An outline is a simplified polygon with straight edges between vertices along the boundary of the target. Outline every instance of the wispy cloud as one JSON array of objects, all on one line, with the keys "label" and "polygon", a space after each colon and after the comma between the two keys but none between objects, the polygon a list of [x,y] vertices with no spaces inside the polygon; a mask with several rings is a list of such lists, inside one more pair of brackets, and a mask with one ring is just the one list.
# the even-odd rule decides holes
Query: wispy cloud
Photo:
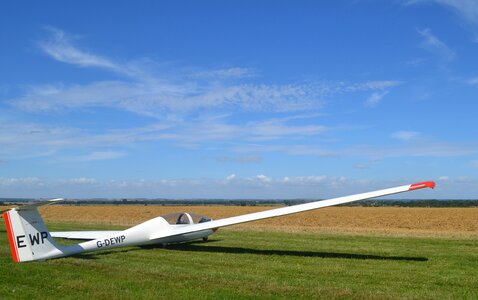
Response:
[{"label": "wispy cloud", "polygon": [[[167,113],[182,114],[200,111],[217,110],[283,112],[311,110],[317,110],[323,107],[327,99],[337,94],[372,91],[379,91],[400,85],[402,81],[390,80],[380,80],[355,83],[333,82],[307,82],[276,85],[272,84],[250,83],[243,81],[257,73],[254,69],[236,67],[188,72],[181,71],[175,74],[153,71],[145,63],[141,64],[131,62],[121,63],[101,55],[83,50],[72,42],[78,39],[56,28],[48,28],[49,38],[39,43],[41,49],[52,58],[58,61],[83,67],[102,68],[120,74],[127,75],[125,80],[96,81],[86,84],[55,84],[30,86],[24,95],[10,100],[9,103],[15,107],[28,112],[50,112],[100,107],[114,108],[152,117],[164,117]],[[156,63],[146,59],[141,59],[152,65]]]},{"label": "wispy cloud", "polygon": [[34,86],[30,88],[26,95],[8,101],[14,106],[20,109],[31,112],[47,112],[86,108],[91,107],[107,107],[126,110],[138,114],[150,116],[163,116],[168,113],[186,113],[199,110],[223,109],[221,110],[238,109],[246,111],[258,111],[279,112],[313,110],[322,109],[326,98],[338,93],[377,90],[398,85],[398,82],[373,82],[362,84],[329,84],[313,83],[278,85],[243,84],[217,87],[206,84],[201,86],[197,83],[166,83],[159,80],[144,82],[102,81],[89,84],[68,86],[60,85]]},{"label": "wispy cloud", "polygon": [[[159,123],[147,126],[120,130],[101,130],[93,132],[76,128],[58,127],[34,124],[9,123],[0,125],[0,157],[7,160],[38,156],[49,157],[48,162],[109,160],[120,158],[127,155],[131,146],[154,141],[167,141],[174,142],[176,146],[189,148],[218,147],[224,151],[231,153],[241,153],[236,156],[219,156],[217,161],[228,162],[249,163],[261,161],[260,153],[281,153],[297,156],[350,157],[372,160],[394,157],[458,157],[476,155],[478,147],[476,143],[457,142],[451,143],[417,139],[420,133],[415,131],[399,131],[392,133],[390,137],[398,140],[415,142],[389,146],[366,145],[344,146],[334,143],[325,143],[315,137],[341,129],[314,124],[290,124],[288,119],[274,119],[243,124],[232,124],[225,115],[221,117],[191,120],[187,123],[179,122],[170,122],[166,125]],[[81,151],[81,149],[95,149],[87,154],[75,155],[62,151],[67,150]]]},{"label": "wispy cloud", "polygon": [[382,90],[388,88],[395,87],[402,84],[403,83],[402,81],[392,80],[384,80],[380,81],[369,81],[364,83],[358,84],[355,85],[356,88],[360,90]]},{"label": "wispy cloud", "polygon": [[404,141],[408,141],[420,135],[420,132],[414,131],[399,131],[392,133],[391,136],[394,139],[396,139]]},{"label": "wispy cloud", "polygon": [[262,161],[262,157],[258,156],[233,156],[235,157],[227,156],[218,156],[220,157],[216,157],[215,159],[220,162],[233,162],[242,164],[255,163],[259,163]]},{"label": "wispy cloud", "polygon": [[55,160],[86,161],[118,158],[125,155],[125,151],[119,151],[103,150],[91,153],[87,155],[63,158],[59,156],[58,152],[67,149],[102,148],[118,147],[146,141],[166,139],[170,136],[163,131],[170,126],[158,124],[137,128],[118,130],[100,130],[92,131],[74,127],[47,125],[35,123],[10,122],[0,122],[0,157],[7,159],[22,159],[30,157],[37,157],[41,156],[48,157],[54,156]]},{"label": "wispy cloud", "polygon": [[40,48],[48,55],[58,61],[83,67],[95,67],[102,68],[121,73],[130,74],[130,72],[123,66],[107,58],[81,50],[73,45],[73,41],[78,38],[68,35],[62,30],[52,27],[46,27],[46,29],[50,34],[49,39],[39,42]]},{"label": "wispy cloud", "polygon": [[361,163],[356,164],[353,166],[355,169],[359,169],[363,170],[368,169],[375,165],[376,165],[383,161],[380,159],[370,159],[366,161]]},{"label": "wispy cloud", "polygon": [[[116,149],[146,142],[159,141],[172,141],[183,147],[194,147],[212,142],[231,143],[263,142],[275,140],[279,141],[289,139],[298,140],[319,135],[332,129],[322,125],[314,124],[314,120],[304,123],[308,117],[302,115],[258,121],[252,121],[241,124],[231,123],[228,115],[193,118],[186,121],[180,119],[154,123],[146,126],[123,129],[103,129],[89,130],[72,127],[48,125],[33,123],[7,122],[0,122],[0,157],[7,159],[12,159],[25,157],[25,155],[48,156],[55,154],[55,161],[87,161],[111,159],[119,158],[126,155],[125,151]],[[60,157],[57,152],[68,149],[84,149],[87,148],[101,149],[86,155]],[[233,159],[242,163],[261,160],[253,156],[246,156]],[[303,124],[293,124],[298,118]]]},{"label": "wispy cloud", "polygon": [[452,10],[459,16],[465,20],[471,23],[478,23],[478,2],[474,0],[410,0],[405,3],[411,5],[415,4],[428,3],[435,3],[443,6],[448,8]]},{"label": "wispy cloud", "polygon": [[470,85],[478,86],[478,77],[474,77],[469,79],[465,82]]},{"label": "wispy cloud", "polygon": [[457,157],[473,155],[478,153],[478,148],[476,148],[476,143],[452,143],[432,141],[421,142],[417,142],[409,145],[407,144],[399,147],[397,146],[359,146],[349,150],[354,152],[358,155],[362,155],[366,157],[378,158],[397,157]]},{"label": "wispy cloud", "polygon": [[99,183],[97,182],[99,181],[94,178],[82,177],[78,177],[80,178],[73,178],[69,180],[67,180],[71,183],[81,185],[89,185]]},{"label": "wispy cloud", "polygon": [[[106,108],[126,111],[141,116],[155,117],[147,120],[150,124],[145,126],[117,129],[86,129],[73,126],[60,126],[31,123],[22,123],[17,121],[0,123],[1,158],[14,159],[35,151],[37,155],[44,153],[55,154],[54,161],[85,162],[99,160],[118,159],[128,154],[126,147],[140,143],[156,141],[170,141],[181,147],[215,146],[220,145],[221,149],[233,152],[242,147],[249,153],[238,156],[223,156],[222,161],[234,161],[242,163],[260,161],[260,157],[250,153],[250,145],[255,145],[263,150],[268,147],[271,152],[279,151],[296,155],[309,155],[332,156],[337,155],[337,149],[329,149],[323,146],[300,145],[300,142],[338,129],[320,124],[316,119],[324,105],[336,96],[351,93],[371,93],[370,105],[377,105],[390,90],[402,84],[400,80],[370,80],[362,82],[304,82],[285,84],[261,84],[255,77],[252,83],[248,81],[258,72],[254,69],[235,67],[208,70],[180,71],[172,75],[152,70],[157,64],[144,58],[142,65],[130,62],[123,63],[82,49],[76,45],[77,38],[55,28],[48,28],[50,37],[39,43],[41,49],[50,57],[61,62],[86,68],[100,68],[119,74],[126,75],[122,79],[95,81],[85,84],[54,84],[30,86],[23,95],[8,101],[15,109],[32,113],[62,113],[66,111],[91,111],[97,108]],[[236,122],[231,115],[244,112],[281,113],[281,118],[266,116]]]},{"label": "wispy cloud", "polygon": [[406,143],[402,145],[365,145],[358,145],[346,147],[327,147],[320,144],[308,145],[297,143],[293,145],[277,144],[245,144],[238,146],[231,147],[229,150],[244,153],[253,153],[274,152],[285,153],[291,155],[299,155],[329,157],[365,158],[374,161],[379,161],[386,158],[399,157],[464,157],[478,154],[478,147],[477,143],[456,142],[452,143],[433,141],[420,141],[413,143]]},{"label": "wispy cloud", "polygon": [[108,160],[117,159],[123,157],[127,155],[125,152],[111,151],[95,151],[85,155],[73,156],[66,157],[62,159],[61,158],[61,162],[89,162],[103,160]]},{"label": "wispy cloud", "polygon": [[389,92],[388,91],[384,91],[382,92],[375,92],[370,95],[365,102],[365,106],[368,107],[374,107],[378,105],[382,100]]},{"label": "wispy cloud", "polygon": [[235,179],[236,179],[237,175],[236,177],[236,174],[232,174],[228,176],[227,176],[225,180],[227,181],[225,182],[231,181]]},{"label": "wispy cloud", "polygon": [[[224,178],[218,179],[209,178],[203,179],[169,179],[147,180],[113,180],[103,181],[88,177],[82,177],[60,180],[52,180],[36,177],[13,178],[0,177],[0,187],[5,196],[14,197],[45,197],[90,198],[94,197],[123,198],[133,197],[182,199],[187,198],[260,199],[276,199],[279,194],[281,199],[295,199],[300,198],[315,199],[342,196],[388,187],[406,184],[422,179],[412,178],[397,180],[358,180],[340,176],[313,175],[309,176],[288,176],[277,178],[262,174],[249,177],[242,177],[232,174]],[[466,178],[440,180],[441,198],[463,196],[463,190],[478,188],[478,180]],[[428,198],[437,196],[428,192],[424,192],[401,196],[399,197]]]},{"label": "wispy cloud", "polygon": [[422,46],[423,47],[438,56],[442,59],[446,61],[452,61],[455,57],[455,53],[442,41],[439,38],[432,34],[429,28],[423,29],[417,29],[417,32],[423,37]]},{"label": "wispy cloud", "polygon": [[415,67],[423,65],[427,60],[428,59],[424,58],[418,57],[420,58],[409,59],[411,60],[405,61],[405,65],[412,67]]},{"label": "wispy cloud", "polygon": [[257,73],[256,70],[248,68],[232,67],[231,68],[219,69],[200,71],[192,74],[193,77],[206,78],[220,79],[235,78],[248,78],[256,76]]},{"label": "wispy cloud", "polygon": [[474,168],[478,168],[478,160],[472,160],[470,163],[470,165]]},{"label": "wispy cloud", "polygon": [[17,157],[20,158],[51,155],[55,153],[55,149],[61,148],[66,143],[73,140],[76,135],[77,137],[80,131],[77,129],[67,127],[55,126],[50,126],[33,123],[7,122],[2,122],[0,125],[0,143],[3,147],[0,147],[0,155],[7,158]]}]

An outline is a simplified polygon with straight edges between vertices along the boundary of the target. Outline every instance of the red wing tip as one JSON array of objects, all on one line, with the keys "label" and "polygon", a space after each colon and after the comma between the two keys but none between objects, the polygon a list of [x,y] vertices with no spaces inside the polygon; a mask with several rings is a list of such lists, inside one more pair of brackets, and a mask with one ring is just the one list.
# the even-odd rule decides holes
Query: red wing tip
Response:
[{"label": "red wing tip", "polygon": [[436,183],[432,181],[429,181],[425,182],[415,183],[410,186],[409,190],[414,190],[424,188],[435,188]]}]

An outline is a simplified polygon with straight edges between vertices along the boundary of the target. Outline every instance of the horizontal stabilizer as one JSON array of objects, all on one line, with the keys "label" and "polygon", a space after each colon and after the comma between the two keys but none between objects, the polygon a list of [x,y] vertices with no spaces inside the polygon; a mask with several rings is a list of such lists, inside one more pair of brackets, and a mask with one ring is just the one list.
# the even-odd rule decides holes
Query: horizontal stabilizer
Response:
[{"label": "horizontal stabilizer", "polygon": [[54,204],[59,202],[64,201],[64,198],[58,198],[54,199],[29,203],[20,207],[16,208],[17,211],[30,210],[34,208],[41,207],[39,206]]}]

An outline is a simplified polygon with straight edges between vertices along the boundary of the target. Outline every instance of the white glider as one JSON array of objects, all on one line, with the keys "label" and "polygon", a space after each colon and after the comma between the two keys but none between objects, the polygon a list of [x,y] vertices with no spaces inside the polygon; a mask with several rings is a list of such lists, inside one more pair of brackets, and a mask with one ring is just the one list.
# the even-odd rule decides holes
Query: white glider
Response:
[{"label": "white glider", "polygon": [[[373,198],[415,190],[425,188],[434,188],[436,183],[429,181],[348,196],[269,210],[216,220],[212,220],[205,217],[192,214],[182,213],[157,217],[122,231],[84,231],[62,232],[49,232],[38,212],[37,207],[62,201],[62,198],[45,201],[10,209],[3,214],[13,259],[16,262],[43,260],[68,256],[80,253],[129,246],[176,243],[200,239],[207,240],[208,236],[221,227],[258,220],[282,216],[355,201]],[[52,237],[89,240],[78,244],[67,246],[59,246]]]}]

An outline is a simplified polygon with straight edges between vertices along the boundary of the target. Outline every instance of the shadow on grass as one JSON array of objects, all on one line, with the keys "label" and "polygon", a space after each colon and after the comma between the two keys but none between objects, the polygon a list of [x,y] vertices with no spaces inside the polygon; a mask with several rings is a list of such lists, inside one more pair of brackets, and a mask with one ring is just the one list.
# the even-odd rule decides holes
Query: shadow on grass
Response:
[{"label": "shadow on grass", "polygon": [[[172,246],[171,244],[167,246],[162,244],[154,244],[152,245],[131,246],[126,248],[117,248],[101,250],[97,252],[89,252],[76,254],[71,256],[76,258],[88,260],[92,260],[99,259],[100,256],[107,255],[112,255],[120,253],[126,253],[132,251],[144,250],[149,249],[159,249],[168,248]],[[221,241],[218,239],[216,240],[211,240],[206,243],[211,243]],[[195,242],[190,243],[205,243],[203,242],[193,241]],[[77,242],[81,242],[81,240],[77,240]],[[71,242],[72,240],[68,240]]]},{"label": "shadow on grass", "polygon": [[225,253],[238,254],[270,255],[306,257],[329,258],[351,259],[368,260],[384,260],[407,261],[428,261],[428,258],[424,257],[391,256],[374,255],[366,254],[344,253],[310,251],[282,250],[267,250],[247,248],[238,247],[210,246],[200,245],[193,243],[187,243],[185,244],[169,245],[166,249],[175,250],[193,252]]},{"label": "shadow on grass", "polygon": [[138,248],[127,248],[129,249],[124,249],[120,250],[116,249],[109,250],[105,250],[97,252],[81,253],[70,256],[72,257],[87,260],[95,260],[100,258],[100,256],[107,255],[113,255],[121,253],[126,253],[134,250],[138,250]]},{"label": "shadow on grass", "polygon": [[264,249],[258,249],[238,247],[216,246],[210,246],[211,243],[217,242],[221,240],[209,240],[206,245],[204,242],[193,242],[178,244],[174,244],[165,246],[160,244],[156,245],[147,245],[136,247],[130,247],[121,250],[117,249],[91,253],[82,253],[72,256],[81,259],[92,260],[97,259],[101,256],[106,255],[114,255],[120,253],[125,253],[132,251],[154,249],[164,249],[174,251],[196,252],[217,253],[244,254],[249,254],[271,256],[270,255],[304,257],[348,259],[365,260],[381,260],[404,261],[414,261],[421,262],[428,261],[428,258],[424,257],[393,256],[389,256],[366,254],[329,252],[311,251],[284,250]]}]

